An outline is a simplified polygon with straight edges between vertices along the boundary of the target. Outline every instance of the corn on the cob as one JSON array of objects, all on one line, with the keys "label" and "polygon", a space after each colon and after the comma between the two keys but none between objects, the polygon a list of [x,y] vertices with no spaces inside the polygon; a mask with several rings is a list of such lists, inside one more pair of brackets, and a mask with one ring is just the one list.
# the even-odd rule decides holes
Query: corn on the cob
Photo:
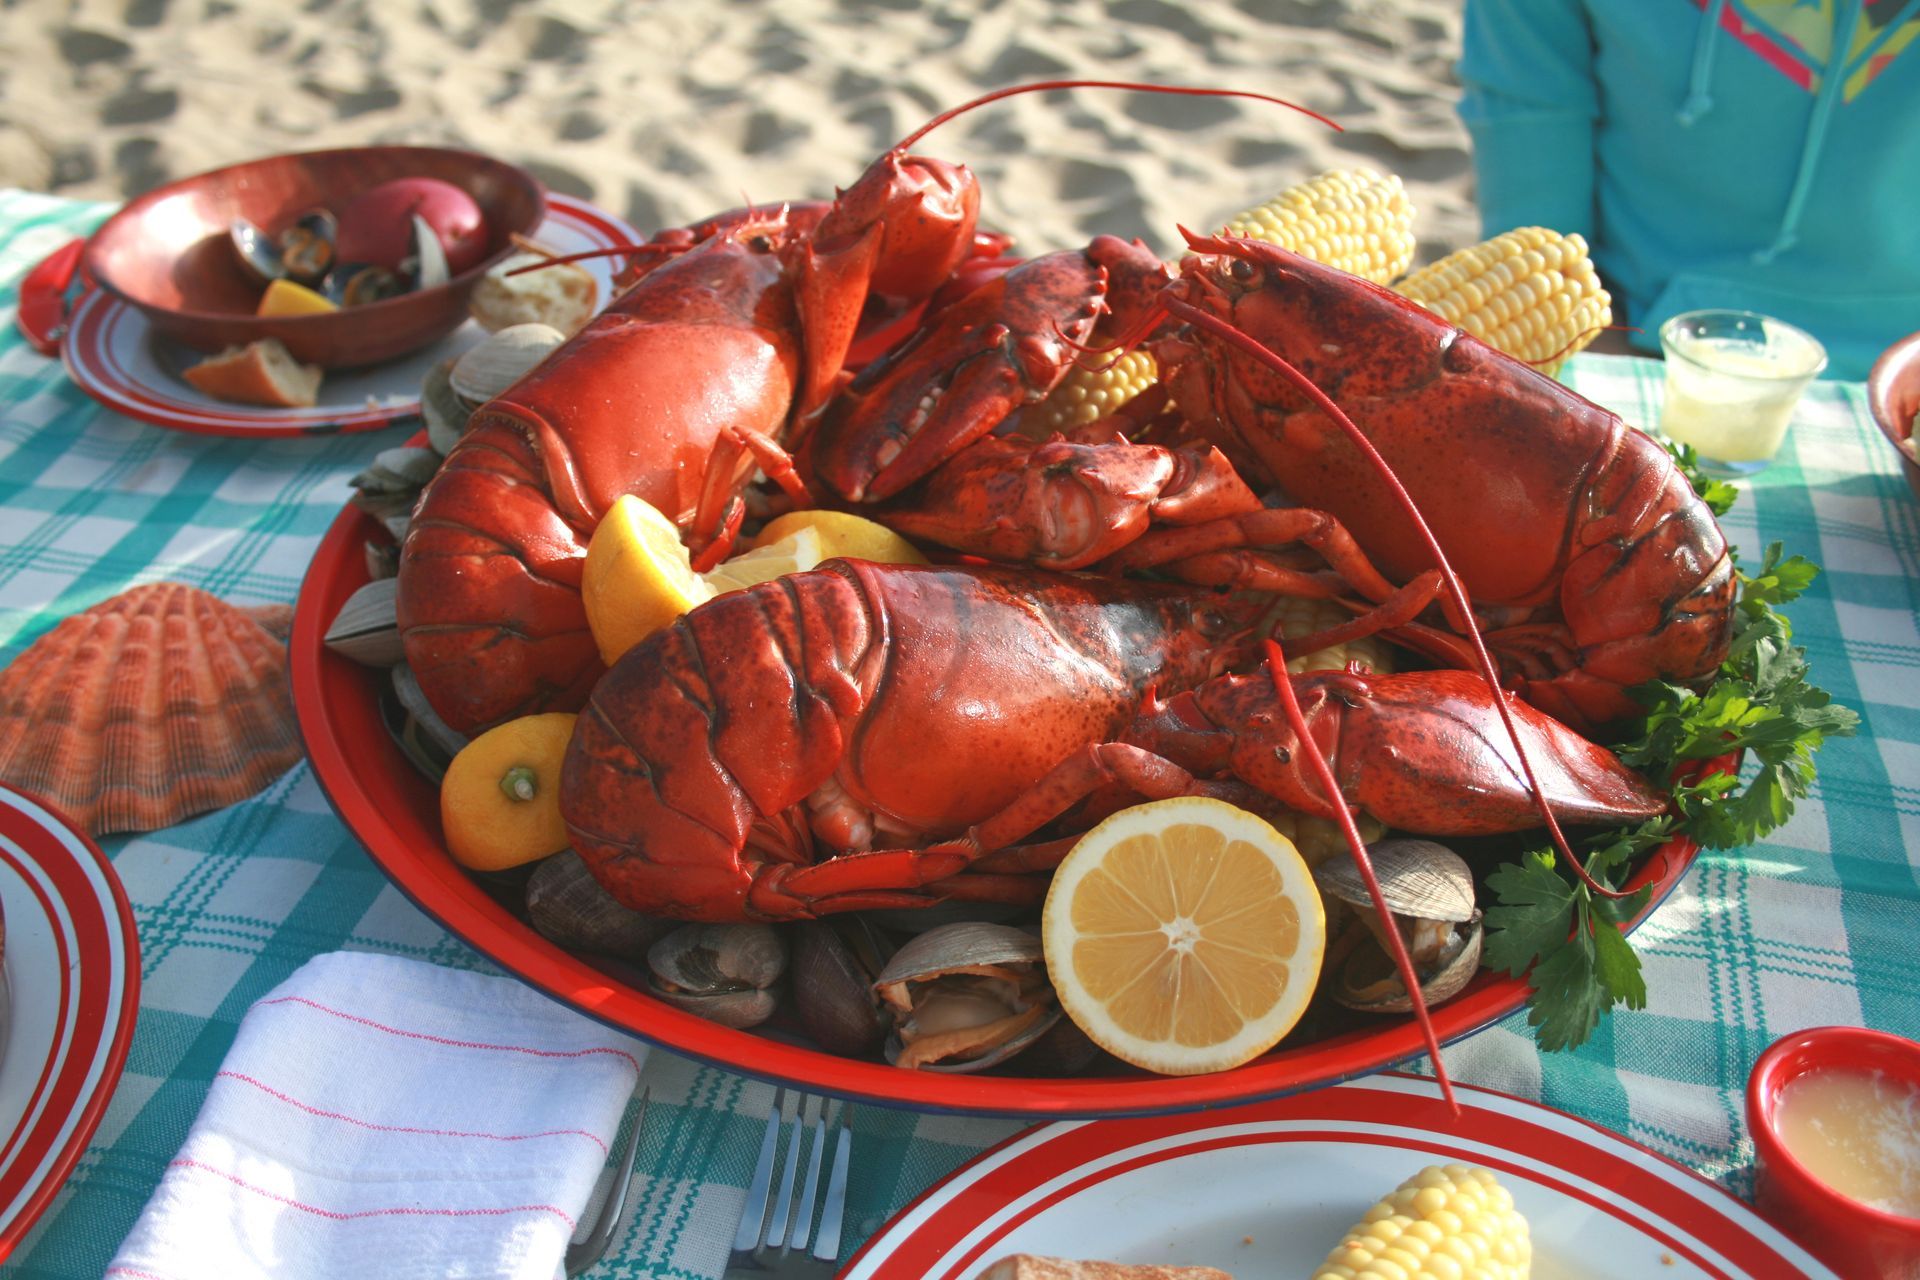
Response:
[{"label": "corn on the cob", "polygon": [[1264,204],[1243,212],[1224,224],[1226,233],[1265,240],[1322,263],[1385,285],[1403,275],[1414,257],[1413,208],[1398,176],[1382,176],[1368,169],[1330,170],[1291,188]]},{"label": "corn on the cob", "polygon": [[1550,374],[1564,358],[1587,345],[1611,320],[1610,297],[1599,283],[1583,237],[1525,226],[1461,250],[1409,276],[1397,286],[1397,291],[1501,350]]},{"label": "corn on the cob", "polygon": [[1129,351],[1109,367],[1097,369],[1075,366],[1044,400],[1024,413],[1022,430],[1028,434],[1046,434],[1092,423],[1110,415],[1158,380],[1158,366],[1152,355],[1144,350]]},{"label": "corn on the cob", "polygon": [[[1285,650],[1285,640],[1307,636],[1352,620],[1353,614],[1330,601],[1308,598],[1280,597],[1275,600],[1261,618],[1261,632],[1278,636]],[[1366,636],[1350,642],[1332,646],[1314,653],[1288,657],[1287,670],[1293,674],[1324,670],[1343,670],[1350,661],[1360,661],[1374,672],[1385,674],[1395,671],[1392,647],[1378,636]]]},{"label": "corn on the cob", "polygon": [[1428,1166],[1374,1206],[1350,1231],[1314,1274],[1314,1280],[1438,1280],[1448,1277],[1481,1280],[1527,1280],[1532,1253],[1527,1223],[1514,1206],[1510,1195],[1487,1170],[1460,1165]]}]

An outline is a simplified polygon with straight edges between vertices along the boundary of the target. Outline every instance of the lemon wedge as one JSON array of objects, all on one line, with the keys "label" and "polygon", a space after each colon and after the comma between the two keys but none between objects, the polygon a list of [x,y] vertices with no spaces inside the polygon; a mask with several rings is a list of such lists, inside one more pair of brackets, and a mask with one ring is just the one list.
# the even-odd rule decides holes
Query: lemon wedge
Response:
[{"label": "lemon wedge", "polygon": [[476,870],[499,871],[542,858],[566,848],[569,842],[559,806],[560,769],[577,717],[570,713],[544,713],[507,721],[474,738],[454,756],[441,783],[440,801],[443,829],[451,856],[462,865]]},{"label": "lemon wedge", "polygon": [[1310,872],[1291,842],[1258,817],[1218,799],[1180,796],[1116,812],[1081,839],[1057,869],[1044,906],[1042,933],[1049,972],[1064,1010],[1091,1039],[1127,1063],[1165,1074],[1196,1074],[1233,1068],[1272,1048],[1298,1023],[1315,989],[1325,947],[1325,914]]},{"label": "lemon wedge", "polygon": [[755,548],[771,545],[804,530],[811,530],[819,539],[822,559],[837,557],[898,564],[924,564],[928,561],[906,538],[881,524],[851,513],[817,509],[804,509],[783,514],[766,524],[754,543]]},{"label": "lemon wedge", "polygon": [[276,279],[269,283],[257,306],[256,314],[261,317],[282,317],[329,313],[339,310],[337,305],[318,292],[288,280]]},{"label": "lemon wedge", "polygon": [[582,593],[589,625],[604,662],[611,666],[627,650],[713,596],[812,568],[830,558],[845,557],[896,563],[927,563],[905,538],[874,522],[842,513],[810,510],[787,513],[768,526],[750,549],[719,564],[705,575],[694,573],[688,553],[673,522],[641,498],[628,494],[617,500],[590,538],[582,579]]},{"label": "lemon wedge", "polygon": [[717,593],[693,568],[674,522],[640,498],[624,494],[600,521],[590,540],[582,578],[582,594],[591,631],[605,661],[610,666],[631,647]]}]

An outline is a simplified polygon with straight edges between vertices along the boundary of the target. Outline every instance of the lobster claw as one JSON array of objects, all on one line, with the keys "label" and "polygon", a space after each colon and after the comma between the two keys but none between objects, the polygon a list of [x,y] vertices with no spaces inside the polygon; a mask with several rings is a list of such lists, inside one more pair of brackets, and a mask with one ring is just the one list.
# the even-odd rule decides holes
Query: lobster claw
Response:
[{"label": "lobster claw", "polygon": [[822,423],[814,445],[814,473],[842,497],[855,502],[889,498],[989,431],[1018,407],[1044,398],[1067,372],[1075,345],[1083,344],[1104,307],[1106,270],[1081,251],[1065,251],[1030,260],[975,290],[943,313],[912,342],[859,377]]},{"label": "lobster claw", "polygon": [[[1326,671],[1290,678],[1308,726],[1332,767],[1344,800],[1395,828],[1433,835],[1489,835],[1530,829],[1541,821],[1516,752],[1484,680],[1476,673],[1439,669],[1381,677]],[[1648,819],[1667,811],[1667,799],[1606,749],[1503,692],[1546,802],[1561,823],[1614,825]],[[1233,733],[1232,773],[1296,809],[1328,818],[1335,812],[1303,767],[1297,742],[1280,710],[1267,673],[1219,681],[1196,695],[1208,719]]]}]

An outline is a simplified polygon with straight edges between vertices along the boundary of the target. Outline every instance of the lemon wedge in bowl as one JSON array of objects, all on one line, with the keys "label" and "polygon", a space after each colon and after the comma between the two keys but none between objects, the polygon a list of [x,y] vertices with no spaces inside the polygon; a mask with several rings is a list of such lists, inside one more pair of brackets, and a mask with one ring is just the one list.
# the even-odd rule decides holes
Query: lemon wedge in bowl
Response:
[{"label": "lemon wedge in bowl", "polygon": [[754,547],[762,548],[808,530],[819,539],[822,560],[836,557],[899,564],[925,564],[927,559],[903,536],[872,520],[850,513],[819,509],[804,509],[783,514],[768,523],[755,540]]},{"label": "lemon wedge in bowl", "polygon": [[1116,812],[1081,839],[1056,870],[1044,907],[1042,933],[1048,969],[1063,1009],[1091,1039],[1130,1065],[1165,1074],[1196,1074],[1231,1069],[1272,1048],[1297,1024],[1315,990],[1325,946],[1324,907],[1306,864],[1292,844],[1263,819],[1225,802],[1203,797],[1177,797]]}]

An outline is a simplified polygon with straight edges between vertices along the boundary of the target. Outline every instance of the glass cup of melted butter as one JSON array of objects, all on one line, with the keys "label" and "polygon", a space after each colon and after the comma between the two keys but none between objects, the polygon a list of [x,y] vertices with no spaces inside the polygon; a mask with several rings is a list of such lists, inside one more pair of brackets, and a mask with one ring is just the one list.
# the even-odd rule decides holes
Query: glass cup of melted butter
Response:
[{"label": "glass cup of melted butter", "polygon": [[1675,315],[1661,326],[1660,337],[1665,356],[1666,384],[1661,430],[1670,440],[1695,447],[1708,471],[1725,476],[1745,476],[1766,468],[1780,449],[1803,390],[1827,366],[1826,350],[1815,338],[1790,324],[1752,312],[1733,310],[1702,310]]},{"label": "glass cup of melted butter", "polygon": [[1844,1277],[1920,1280],[1920,1044],[1891,1034],[1852,1027],[1826,1027],[1795,1033],[1771,1046],[1756,1063],[1748,1087],[1747,1110],[1756,1150],[1755,1200],[1759,1210]]}]

